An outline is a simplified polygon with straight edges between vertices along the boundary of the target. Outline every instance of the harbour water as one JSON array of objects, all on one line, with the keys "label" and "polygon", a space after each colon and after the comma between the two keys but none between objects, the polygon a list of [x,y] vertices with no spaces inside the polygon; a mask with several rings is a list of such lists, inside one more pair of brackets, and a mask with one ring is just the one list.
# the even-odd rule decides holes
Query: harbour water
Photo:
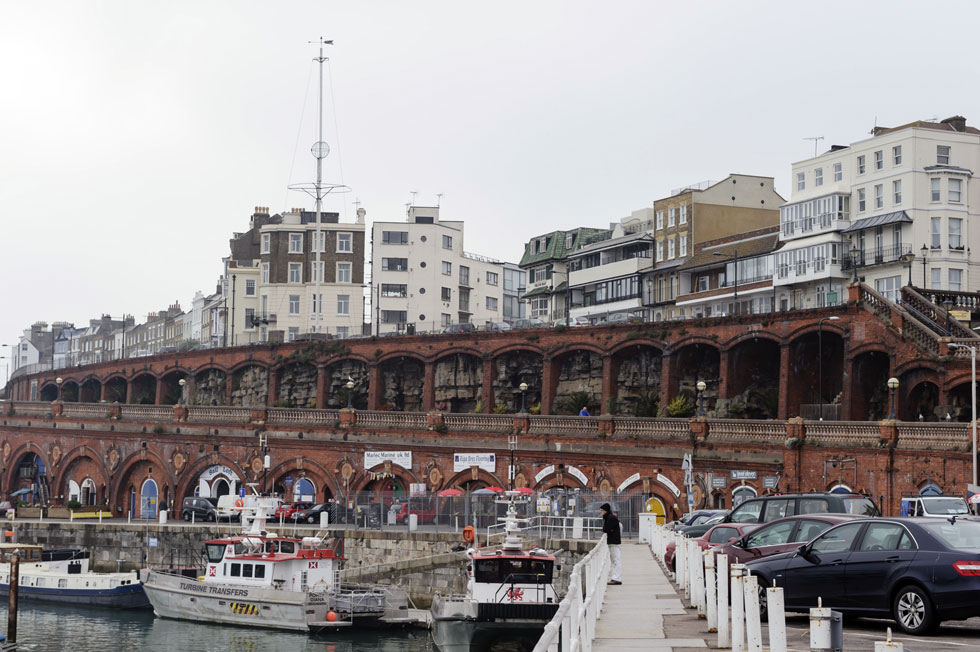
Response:
[{"label": "harbour water", "polygon": [[[390,652],[438,652],[427,630],[389,630],[330,633],[314,636],[267,630],[254,630],[154,618],[152,610],[126,611],[21,602],[18,617],[18,650],[37,652],[102,652],[109,650],[151,652],[357,652],[375,650]],[[510,641],[493,645],[490,652],[520,652],[531,649],[533,641]],[[0,610],[0,630],[6,630],[7,613],[5,603]]]}]

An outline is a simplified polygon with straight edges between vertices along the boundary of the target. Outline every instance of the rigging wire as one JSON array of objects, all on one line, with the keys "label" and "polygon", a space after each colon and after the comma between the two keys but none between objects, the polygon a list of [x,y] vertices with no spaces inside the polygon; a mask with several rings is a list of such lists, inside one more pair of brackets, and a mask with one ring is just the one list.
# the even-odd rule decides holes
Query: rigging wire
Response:
[{"label": "rigging wire", "polygon": [[303,96],[303,100],[301,104],[301,114],[297,129],[297,134],[294,146],[294,152],[292,156],[291,165],[285,190],[282,213],[285,213],[288,205],[289,187],[292,184],[295,165],[298,152],[299,142],[303,127],[303,123],[305,116],[305,110],[309,99],[310,85],[313,73],[313,60],[311,60],[306,86]]},{"label": "rigging wire", "polygon": [[[345,185],[342,160],[342,149],[340,145],[339,134],[339,130],[336,106],[337,105],[336,96],[333,87],[333,76],[332,71],[331,62],[328,58],[327,62],[328,76],[328,83],[331,99],[331,103],[333,114],[335,133],[335,137],[337,145],[336,149],[340,178],[340,183]],[[348,216],[348,201],[342,202],[345,221]]]}]

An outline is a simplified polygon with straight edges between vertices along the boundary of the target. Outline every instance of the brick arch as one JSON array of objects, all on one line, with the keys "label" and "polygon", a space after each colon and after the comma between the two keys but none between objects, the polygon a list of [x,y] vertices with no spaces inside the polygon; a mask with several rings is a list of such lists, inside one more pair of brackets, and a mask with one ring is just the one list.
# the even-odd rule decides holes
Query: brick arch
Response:
[{"label": "brick arch", "polygon": [[[894,375],[899,377],[904,374],[919,369],[927,369],[932,372],[940,375],[944,369],[944,366],[938,362],[927,360],[912,360],[893,367]],[[969,380],[971,376],[970,371],[964,371],[961,375]],[[937,386],[942,383],[936,382]],[[950,382],[947,378],[947,384]]]},{"label": "brick arch", "polygon": [[9,492],[15,484],[17,470],[23,457],[29,453],[32,453],[40,456],[46,471],[50,471],[51,468],[49,459],[40,448],[35,444],[28,442],[27,444],[19,447],[10,454],[11,465],[7,468],[6,477],[3,478],[3,492]]},{"label": "brick arch", "polygon": [[323,360],[318,361],[318,364],[321,364],[327,367],[349,360],[360,362],[366,365],[372,364],[373,360],[366,355],[349,352],[344,354],[339,354]]},{"label": "brick arch", "polygon": [[109,480],[109,472],[104,457],[87,445],[81,445],[66,454],[59,463],[59,471],[55,481],[52,483],[53,487],[63,487],[68,479],[69,472],[76,461],[85,458],[89,458],[96,462],[101,468],[102,474],[101,478],[95,479],[97,483],[97,490],[99,481],[103,486],[108,486]]},{"label": "brick arch", "polygon": [[853,361],[854,359],[863,354],[875,352],[890,356],[892,353],[885,345],[875,342],[868,342],[855,345],[852,345],[848,352],[848,359]]},{"label": "brick arch", "polygon": [[463,483],[470,482],[484,482],[488,486],[498,486],[506,489],[507,486],[496,474],[488,472],[482,468],[478,468],[477,473],[477,478],[474,480],[472,476],[472,470],[468,469],[455,473],[445,481],[443,483],[443,488],[453,488]]},{"label": "brick arch", "polygon": [[663,354],[668,346],[667,343],[651,338],[642,337],[629,340],[625,340],[618,343],[607,351],[609,354],[615,356],[624,350],[636,346],[645,346],[657,349]]},{"label": "brick arch", "polygon": [[542,492],[555,487],[568,487],[580,489],[585,489],[587,485],[583,485],[579,479],[565,471],[562,472],[562,484],[558,483],[557,469],[544,478],[532,488]]},{"label": "brick arch", "polygon": [[376,364],[380,365],[390,361],[393,359],[405,357],[417,360],[420,364],[424,365],[426,361],[425,357],[417,351],[405,350],[398,350],[383,355],[376,359]]},{"label": "brick arch", "polygon": [[[320,485],[320,489],[326,486],[334,497],[342,495],[334,481],[334,475],[323,465],[308,458],[304,458],[302,469],[296,463],[296,458],[294,457],[281,463],[269,470],[269,474],[271,487],[267,487],[266,491],[275,487],[283,476],[294,471],[298,471],[311,478]],[[309,473],[312,469],[316,473]]]},{"label": "brick arch", "polygon": [[172,471],[163,459],[154,451],[147,449],[141,449],[120,461],[119,470],[112,474],[112,483],[109,502],[110,506],[125,505],[121,491],[124,481],[134,469],[144,462],[149,462],[157,464],[164,474],[153,479],[164,482],[170,486],[175,486],[175,480]]},{"label": "brick arch", "polygon": [[174,499],[176,500],[193,494],[192,486],[198,479],[203,470],[216,464],[222,464],[236,471],[244,484],[248,479],[248,474],[235,460],[221,453],[207,453],[200,454],[200,458],[195,463],[187,465],[173,484],[175,488]]},{"label": "brick arch", "polygon": [[821,330],[826,333],[834,333],[842,337],[846,336],[848,329],[840,324],[846,320],[842,315],[836,315],[842,318],[838,321],[824,321],[822,327],[819,327],[818,321],[805,323],[793,329],[785,335],[785,340],[790,343],[795,340],[801,337],[812,333],[816,333]]},{"label": "brick arch", "polygon": [[697,335],[687,335],[682,339],[667,345],[663,352],[664,355],[675,355],[686,348],[695,345],[705,345],[714,348],[720,352],[723,349],[717,340],[705,336]]},{"label": "brick arch", "polygon": [[252,358],[247,358],[247,359],[239,361],[227,368],[226,373],[232,375],[246,368],[256,366],[264,369],[268,372],[272,369],[273,363],[263,360],[259,360]]},{"label": "brick arch", "polygon": [[574,342],[563,345],[557,349],[548,352],[552,358],[557,358],[576,351],[585,350],[596,354],[600,356],[606,355],[610,352],[602,347],[591,343],[579,342]]},{"label": "brick arch", "polygon": [[[391,471],[395,478],[401,480],[407,489],[408,484],[419,483],[418,477],[411,471],[395,463],[391,463]],[[376,480],[370,478],[368,474],[372,472],[379,472],[385,469],[384,463],[380,463],[368,469],[365,469],[362,479],[350,490],[353,492],[361,492],[365,491],[367,486]],[[409,482],[404,482],[409,479]]]},{"label": "brick arch", "polygon": [[428,360],[432,363],[437,363],[443,359],[455,355],[468,355],[483,360],[485,353],[479,350],[471,347],[459,347],[447,349],[435,354]]},{"label": "brick arch", "polygon": [[664,366],[663,343],[658,343],[654,340],[644,338],[624,342],[616,346],[610,355],[608,391],[615,413],[623,415],[645,417],[656,417],[659,413]]},{"label": "brick arch", "polygon": [[492,361],[503,355],[514,352],[522,351],[534,353],[544,357],[547,352],[545,348],[540,346],[534,345],[527,342],[517,342],[499,347],[487,353],[487,355]]},{"label": "brick arch", "polygon": [[743,332],[733,337],[722,344],[718,345],[719,351],[729,351],[740,345],[752,340],[758,340],[760,339],[770,341],[779,346],[788,342],[788,339],[767,330],[765,331],[749,331]]}]

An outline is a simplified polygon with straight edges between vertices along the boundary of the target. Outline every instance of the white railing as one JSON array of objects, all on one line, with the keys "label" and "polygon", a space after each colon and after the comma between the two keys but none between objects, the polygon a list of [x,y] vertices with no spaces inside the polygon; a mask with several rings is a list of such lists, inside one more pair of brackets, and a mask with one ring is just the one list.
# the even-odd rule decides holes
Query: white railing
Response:
[{"label": "white railing", "polygon": [[[603,519],[599,517],[567,516],[537,516],[521,520],[526,522],[526,527],[520,529],[520,533],[524,536],[552,537],[559,533],[562,539],[566,539],[569,535],[574,539],[590,539],[601,534]],[[505,532],[505,523],[501,522],[487,527],[485,538],[488,547],[495,538],[502,538]]]},{"label": "white railing", "polygon": [[608,548],[604,534],[598,543],[573,569],[566,594],[553,618],[545,627],[541,637],[532,652],[559,652],[557,650],[590,652],[595,635],[595,626],[603,604],[607,580],[610,569]]},{"label": "white railing", "polygon": [[272,423],[308,425],[333,425],[340,421],[339,410],[331,409],[274,408],[273,408],[269,408],[267,420]]},{"label": "white railing", "polygon": [[188,406],[188,421],[196,422],[219,423],[248,423],[251,419],[251,409],[244,407],[216,406]]},{"label": "white railing", "polygon": [[173,420],[174,414],[174,407],[171,405],[164,406],[148,405],[121,405],[121,418],[126,419],[151,420]]}]

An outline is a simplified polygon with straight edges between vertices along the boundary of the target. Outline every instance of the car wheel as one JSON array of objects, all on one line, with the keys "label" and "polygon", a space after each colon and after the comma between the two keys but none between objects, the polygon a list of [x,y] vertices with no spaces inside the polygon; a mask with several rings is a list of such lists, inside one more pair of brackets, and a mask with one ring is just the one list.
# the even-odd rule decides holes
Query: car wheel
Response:
[{"label": "car wheel", "polygon": [[182,513],[182,519],[187,522],[191,521],[191,517],[190,513],[186,511]]},{"label": "car wheel", "polygon": [[310,524],[314,524],[315,520],[313,516],[309,516],[306,521]]},{"label": "car wheel", "polygon": [[933,629],[937,623],[931,600],[926,592],[917,585],[906,585],[900,589],[895,596],[893,603],[893,617],[903,631],[909,634],[917,635],[926,633]]},{"label": "car wheel", "polygon": [[768,622],[767,593],[768,583],[763,583],[761,576],[758,587],[758,594],[760,617],[761,622]]},{"label": "car wheel", "polygon": [[217,518],[215,514],[211,513],[210,515],[209,513],[206,519],[208,521],[217,522]]}]

